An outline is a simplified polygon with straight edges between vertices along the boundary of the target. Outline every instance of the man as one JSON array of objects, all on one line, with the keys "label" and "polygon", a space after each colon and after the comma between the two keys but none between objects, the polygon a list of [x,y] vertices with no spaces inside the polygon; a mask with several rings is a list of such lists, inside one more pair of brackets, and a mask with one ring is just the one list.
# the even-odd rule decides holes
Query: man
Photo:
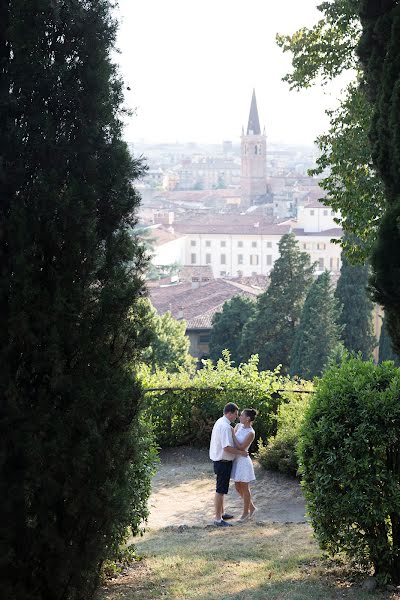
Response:
[{"label": "man", "polygon": [[209,454],[210,458],[214,463],[214,472],[216,476],[215,511],[214,525],[222,527],[232,526],[226,520],[234,517],[224,513],[224,497],[228,492],[233,459],[238,455],[247,456],[248,452],[234,447],[231,424],[237,419],[238,413],[238,406],[233,403],[228,403],[224,408],[224,415],[216,421],[213,428],[211,437]]}]

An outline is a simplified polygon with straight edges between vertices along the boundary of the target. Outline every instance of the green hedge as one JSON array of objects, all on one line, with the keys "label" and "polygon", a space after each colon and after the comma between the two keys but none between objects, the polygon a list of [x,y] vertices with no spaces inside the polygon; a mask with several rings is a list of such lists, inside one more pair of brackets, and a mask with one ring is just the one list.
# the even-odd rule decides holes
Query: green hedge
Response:
[{"label": "green hedge", "polygon": [[[288,383],[288,379],[280,376],[279,370],[258,372],[258,359],[255,355],[249,362],[236,367],[231,364],[229,353],[225,351],[224,358],[215,365],[210,361],[206,361],[203,368],[193,376],[183,371],[171,374],[160,371],[151,376],[148,372],[143,375],[144,384],[148,388],[171,388],[164,391],[156,391],[147,393],[146,417],[152,424],[158,444],[162,447],[171,447],[188,444],[204,447],[208,446],[213,425],[222,414],[224,405],[229,402],[236,402],[240,408],[255,408],[260,412],[255,422],[256,439],[266,439],[276,433],[276,412],[283,398],[278,390],[284,388]],[[251,449],[255,450],[256,442]]]},{"label": "green hedge", "polygon": [[340,365],[331,365],[319,381],[302,426],[299,449],[304,490],[310,517],[317,537],[322,548],[332,554],[343,551],[358,562],[366,566],[373,565],[377,576],[382,580],[391,580],[399,584],[400,576],[400,372],[391,361],[377,365],[347,356]]}]

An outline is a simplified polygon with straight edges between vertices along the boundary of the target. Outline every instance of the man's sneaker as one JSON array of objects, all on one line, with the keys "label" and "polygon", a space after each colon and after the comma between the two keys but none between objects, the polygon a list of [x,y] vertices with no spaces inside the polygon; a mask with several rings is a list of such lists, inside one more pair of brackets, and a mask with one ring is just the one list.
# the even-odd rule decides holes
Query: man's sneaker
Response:
[{"label": "man's sneaker", "polygon": [[214,521],[214,525],[218,527],[229,527],[233,525],[223,520],[220,521]]},{"label": "man's sneaker", "polygon": [[225,520],[233,519],[234,517],[234,515],[226,513],[225,512],[222,516],[222,519]]}]

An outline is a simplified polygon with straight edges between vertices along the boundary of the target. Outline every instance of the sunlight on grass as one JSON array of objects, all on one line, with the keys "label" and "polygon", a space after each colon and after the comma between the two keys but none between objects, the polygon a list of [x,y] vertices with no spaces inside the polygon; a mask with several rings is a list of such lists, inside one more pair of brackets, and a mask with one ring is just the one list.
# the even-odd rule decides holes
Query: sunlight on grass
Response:
[{"label": "sunlight on grass", "polygon": [[226,530],[211,528],[168,529],[149,531],[137,544],[138,553],[144,558],[126,576],[110,583],[100,596],[102,600],[151,600],[159,598],[198,600],[332,600],[342,598],[357,600],[380,598],[396,598],[387,594],[373,593],[366,594],[357,586],[343,585],[333,575],[329,576],[320,561],[320,552],[313,539],[311,529],[308,525],[277,524],[265,525],[250,524]]}]

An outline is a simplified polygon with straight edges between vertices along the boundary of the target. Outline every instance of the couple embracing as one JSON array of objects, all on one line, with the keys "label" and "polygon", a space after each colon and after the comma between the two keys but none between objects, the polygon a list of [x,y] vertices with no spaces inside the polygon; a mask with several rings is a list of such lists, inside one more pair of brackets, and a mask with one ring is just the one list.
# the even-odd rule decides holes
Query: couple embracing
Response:
[{"label": "couple embracing", "polygon": [[209,455],[214,464],[214,472],[216,476],[215,511],[214,525],[221,527],[226,527],[232,525],[226,521],[234,516],[224,512],[224,495],[228,494],[230,479],[235,482],[235,486],[243,501],[243,512],[238,521],[243,522],[252,518],[256,509],[253,503],[249,483],[255,480],[253,465],[248,453],[248,449],[253,441],[255,434],[252,424],[257,414],[255,409],[243,409],[240,415],[239,422],[233,430],[231,423],[235,422],[238,416],[239,410],[237,404],[229,403],[224,407],[223,416],[214,423],[211,438]]}]

